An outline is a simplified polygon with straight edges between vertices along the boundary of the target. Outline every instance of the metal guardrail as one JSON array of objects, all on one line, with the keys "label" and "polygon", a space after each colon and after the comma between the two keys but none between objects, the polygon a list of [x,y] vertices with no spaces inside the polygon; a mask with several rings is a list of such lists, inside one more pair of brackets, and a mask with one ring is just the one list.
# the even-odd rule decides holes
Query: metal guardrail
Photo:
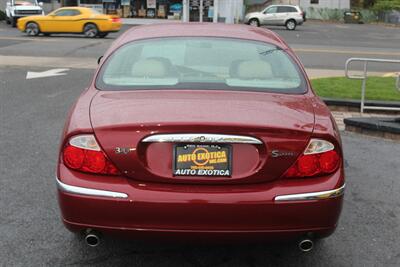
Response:
[{"label": "metal guardrail", "polygon": [[[400,108],[392,107],[367,106],[365,104],[365,99],[366,83],[368,76],[368,64],[369,62],[380,63],[399,64],[400,67],[400,60],[377,59],[369,58],[351,58],[346,61],[345,68],[345,76],[350,79],[355,79],[362,80],[362,85],[361,104],[361,108],[360,106],[361,113],[363,113],[365,109],[374,110],[383,110],[400,111]],[[352,62],[362,62],[364,63],[363,70],[363,75],[350,75],[349,72],[349,67]],[[397,76],[396,83],[395,87],[400,91],[400,71]]]}]

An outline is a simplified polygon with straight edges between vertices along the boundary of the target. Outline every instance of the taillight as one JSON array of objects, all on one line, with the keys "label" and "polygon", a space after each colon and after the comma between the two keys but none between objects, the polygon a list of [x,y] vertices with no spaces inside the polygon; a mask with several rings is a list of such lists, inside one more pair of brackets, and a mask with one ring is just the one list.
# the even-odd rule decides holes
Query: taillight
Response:
[{"label": "taillight", "polygon": [[319,139],[311,139],[305,151],[297,160],[288,170],[284,176],[284,177],[295,178],[312,177],[332,173],[337,170],[339,166],[341,161],[340,156],[335,148],[333,144],[327,141]]},{"label": "taillight", "polygon": [[116,23],[120,23],[121,21],[121,19],[119,18],[111,18],[111,20],[110,18],[111,22]]},{"label": "taillight", "polygon": [[63,154],[63,161],[65,165],[69,168],[79,171],[90,173],[110,175],[119,175],[120,173],[118,170],[101,149],[93,135],[80,135],[78,136],[72,137],[69,141],[64,147],[62,154]]}]

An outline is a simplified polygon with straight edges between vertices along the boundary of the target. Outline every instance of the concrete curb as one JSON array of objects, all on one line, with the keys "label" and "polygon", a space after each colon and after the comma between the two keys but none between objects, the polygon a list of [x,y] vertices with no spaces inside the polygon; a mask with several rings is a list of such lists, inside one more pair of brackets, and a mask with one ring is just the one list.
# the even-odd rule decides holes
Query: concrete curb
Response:
[{"label": "concrete curb", "polygon": [[358,133],[376,137],[400,141],[400,120],[393,118],[389,118],[345,118],[344,121],[345,126],[345,130]]},{"label": "concrete curb", "polygon": [[[356,100],[338,99],[326,98],[322,98],[322,99],[327,105],[332,106],[339,106],[355,108],[360,108],[361,102],[360,100]],[[376,101],[366,100],[365,103],[369,106],[393,107],[400,108],[400,102],[398,101]]]}]

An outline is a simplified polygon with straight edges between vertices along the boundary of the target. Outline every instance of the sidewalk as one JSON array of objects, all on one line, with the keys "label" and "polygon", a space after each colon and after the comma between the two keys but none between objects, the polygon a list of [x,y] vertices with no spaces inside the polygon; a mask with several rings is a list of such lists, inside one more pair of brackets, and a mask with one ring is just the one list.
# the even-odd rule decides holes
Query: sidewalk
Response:
[{"label": "sidewalk", "polygon": [[[337,77],[344,77],[345,75],[345,71],[343,70],[322,69],[312,69],[306,68],[306,70],[307,74],[310,79],[322,78]],[[388,77],[390,73],[394,77],[395,73],[378,72],[373,72],[369,71],[367,76],[381,76]],[[364,73],[361,71],[351,71],[352,76],[353,75],[361,75]]]},{"label": "sidewalk", "polygon": [[179,20],[159,19],[139,18],[121,18],[122,22],[122,24],[127,25],[145,25],[154,24],[173,23],[180,23],[183,21]]},{"label": "sidewalk", "polygon": [[365,118],[378,117],[389,117],[391,116],[386,114],[366,113],[362,114],[359,112],[353,112],[335,111],[331,111],[332,114],[337,124],[340,131],[344,131],[345,129],[344,119],[346,118],[361,117]]}]

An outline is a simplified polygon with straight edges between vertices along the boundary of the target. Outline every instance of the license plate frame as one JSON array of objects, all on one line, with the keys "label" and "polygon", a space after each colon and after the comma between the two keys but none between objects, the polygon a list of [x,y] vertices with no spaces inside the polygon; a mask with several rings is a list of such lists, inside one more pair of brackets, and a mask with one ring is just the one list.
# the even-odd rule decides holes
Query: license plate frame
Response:
[{"label": "license plate frame", "polygon": [[210,177],[232,177],[232,146],[228,144],[175,144],[173,150],[173,176],[187,176]]}]

